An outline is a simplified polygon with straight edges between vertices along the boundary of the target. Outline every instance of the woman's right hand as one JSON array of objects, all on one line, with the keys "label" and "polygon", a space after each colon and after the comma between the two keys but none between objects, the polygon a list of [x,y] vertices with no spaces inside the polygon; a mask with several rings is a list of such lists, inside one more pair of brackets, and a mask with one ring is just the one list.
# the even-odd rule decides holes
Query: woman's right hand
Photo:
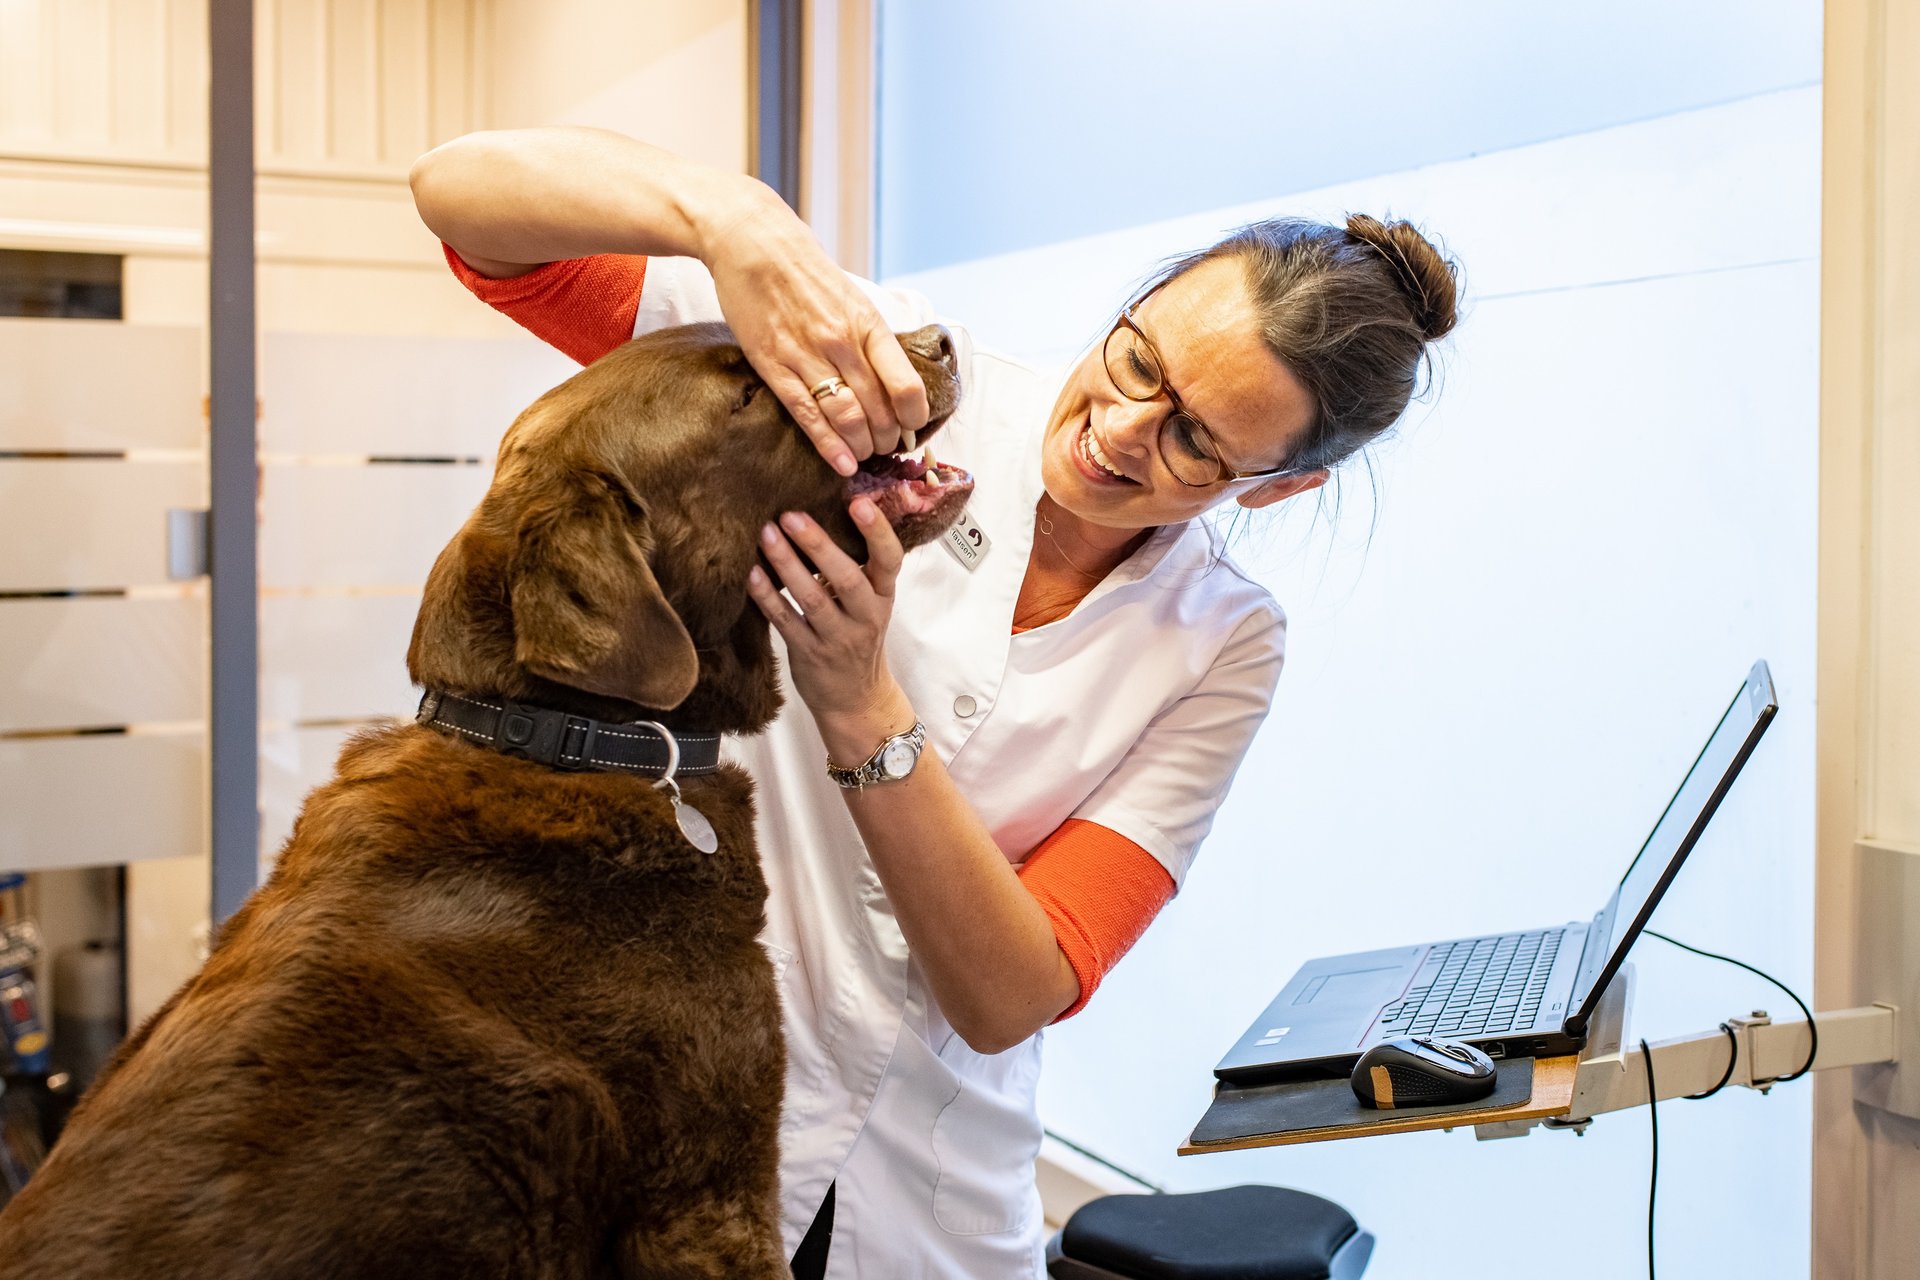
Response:
[{"label": "woman's right hand", "polygon": [[[917,432],[929,418],[925,389],[893,332],[871,301],[828,256],[808,227],[765,187],[765,194],[706,238],[702,256],[713,277],[721,309],[747,357],[829,463],[843,475],[852,475],[860,458],[898,449],[903,432]],[[845,381],[846,389],[816,400],[809,389],[835,375]]]}]

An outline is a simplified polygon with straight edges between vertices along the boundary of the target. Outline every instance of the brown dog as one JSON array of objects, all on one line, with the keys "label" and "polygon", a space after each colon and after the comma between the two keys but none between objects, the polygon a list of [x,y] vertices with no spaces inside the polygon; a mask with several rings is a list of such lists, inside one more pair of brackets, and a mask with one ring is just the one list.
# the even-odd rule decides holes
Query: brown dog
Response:
[{"label": "brown dog", "polygon": [[[703,854],[679,830],[670,794],[631,771],[564,771],[421,723],[361,733],[343,749],[335,779],[311,795],[271,878],[221,930],[207,966],[131,1038],[83,1102],[44,1166],[0,1218],[0,1277],[11,1280],[675,1277],[786,1277],[778,1227],[776,1139],[784,1071],[777,994],[761,948],[765,887],[753,840],[751,782],[735,767],[679,780],[685,801],[712,822],[719,849]],[[851,486],[824,463],[717,324],[661,332],[626,344],[540,399],[508,431],[489,493],[431,572],[408,658],[415,681],[456,701],[515,702],[608,722],[653,716],[684,740],[761,730],[779,707],[769,628],[744,591],[759,528],[784,510],[808,511],[850,554],[865,554],[846,507]],[[860,478],[909,548],[935,536],[956,516],[971,484],[956,472],[880,458]],[[901,338],[926,384],[935,424],[951,413],[959,393],[945,332],[932,327]]]}]

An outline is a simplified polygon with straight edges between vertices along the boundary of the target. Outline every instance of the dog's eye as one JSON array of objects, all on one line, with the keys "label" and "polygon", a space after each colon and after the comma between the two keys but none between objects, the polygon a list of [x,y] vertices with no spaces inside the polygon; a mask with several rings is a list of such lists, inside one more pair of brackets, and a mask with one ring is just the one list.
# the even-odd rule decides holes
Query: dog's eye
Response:
[{"label": "dog's eye", "polygon": [[735,412],[742,411],[750,407],[756,397],[763,388],[764,384],[756,378],[748,381],[744,386],[741,394],[735,405]]}]

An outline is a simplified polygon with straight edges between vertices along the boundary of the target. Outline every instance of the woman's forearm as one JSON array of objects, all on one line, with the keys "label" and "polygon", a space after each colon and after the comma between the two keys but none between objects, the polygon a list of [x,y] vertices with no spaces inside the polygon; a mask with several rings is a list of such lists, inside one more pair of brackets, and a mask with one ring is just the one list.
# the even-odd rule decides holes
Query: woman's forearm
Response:
[{"label": "woman's forearm", "polygon": [[754,179],[692,162],[650,145],[607,131],[576,126],[472,133],[444,144],[416,160],[409,177],[422,222],[480,272],[497,276],[518,274],[544,262],[605,252],[706,257],[712,239],[745,218],[785,209],[773,191]]},{"label": "woman's forearm", "polygon": [[[1068,1008],[1079,995],[1079,982],[1058,944],[1050,922],[934,753],[928,750],[909,778],[847,792],[847,802],[916,960],[949,1023],[978,1052],[995,1053],[1019,1044]],[[883,739],[912,724],[913,714],[903,698],[859,715],[828,717],[820,728],[837,763],[854,764]]]}]

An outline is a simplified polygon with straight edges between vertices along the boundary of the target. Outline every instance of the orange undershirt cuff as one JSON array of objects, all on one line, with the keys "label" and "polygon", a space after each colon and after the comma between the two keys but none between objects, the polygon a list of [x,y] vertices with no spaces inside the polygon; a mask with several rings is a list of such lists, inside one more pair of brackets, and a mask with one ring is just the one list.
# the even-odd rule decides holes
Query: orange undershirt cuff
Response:
[{"label": "orange undershirt cuff", "polygon": [[1092,821],[1071,818],[1040,844],[1017,870],[1022,883],[1046,913],[1059,945],[1080,983],[1080,996],[1056,1021],[1072,1016],[1084,1006],[1102,980],[1137,941],[1175,892],[1173,879],[1160,862],[1138,844]]},{"label": "orange undershirt cuff", "polygon": [[546,263],[518,276],[492,279],[477,272],[449,246],[442,245],[446,259],[457,279],[475,296],[581,364],[588,364],[631,339],[646,272],[645,256],[606,254]]}]

